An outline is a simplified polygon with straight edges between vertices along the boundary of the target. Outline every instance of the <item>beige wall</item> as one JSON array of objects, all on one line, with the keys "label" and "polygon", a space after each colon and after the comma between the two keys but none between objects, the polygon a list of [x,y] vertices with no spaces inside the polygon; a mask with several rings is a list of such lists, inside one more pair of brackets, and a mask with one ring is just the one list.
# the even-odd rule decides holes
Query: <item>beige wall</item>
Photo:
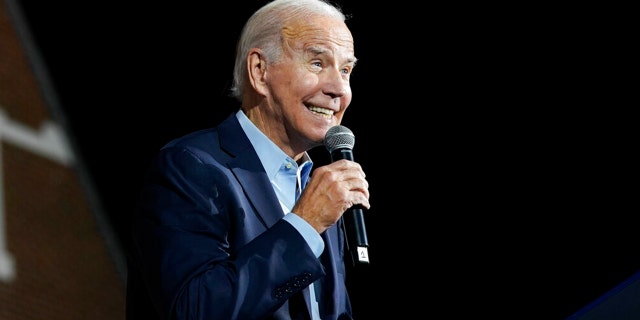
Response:
[{"label": "beige wall", "polygon": [[52,116],[56,107],[55,97],[45,94],[52,89],[46,81],[45,68],[39,64],[38,55],[34,50],[19,12],[12,0],[0,0],[0,320],[45,319],[49,320],[60,319],[124,319],[124,303],[125,291],[121,252],[100,215],[99,206],[94,201],[88,184],[61,122]]}]

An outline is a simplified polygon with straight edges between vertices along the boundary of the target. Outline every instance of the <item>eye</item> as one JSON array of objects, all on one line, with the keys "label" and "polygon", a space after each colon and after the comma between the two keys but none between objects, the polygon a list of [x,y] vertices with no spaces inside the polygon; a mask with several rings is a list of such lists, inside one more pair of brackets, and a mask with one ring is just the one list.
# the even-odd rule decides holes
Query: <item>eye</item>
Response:
[{"label": "eye", "polygon": [[348,63],[343,65],[341,70],[339,71],[344,75],[348,76],[352,73],[355,66],[355,64],[353,61],[352,63]]}]

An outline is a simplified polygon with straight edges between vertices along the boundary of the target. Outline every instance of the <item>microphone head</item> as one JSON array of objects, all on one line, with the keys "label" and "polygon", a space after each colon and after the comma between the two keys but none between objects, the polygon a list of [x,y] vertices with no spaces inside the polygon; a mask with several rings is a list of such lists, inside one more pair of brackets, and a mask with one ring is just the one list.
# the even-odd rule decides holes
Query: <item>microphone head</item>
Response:
[{"label": "microphone head", "polygon": [[324,144],[328,151],[332,154],[334,150],[341,149],[352,149],[355,143],[355,137],[351,130],[344,126],[340,125],[337,125],[330,128],[325,135]]}]

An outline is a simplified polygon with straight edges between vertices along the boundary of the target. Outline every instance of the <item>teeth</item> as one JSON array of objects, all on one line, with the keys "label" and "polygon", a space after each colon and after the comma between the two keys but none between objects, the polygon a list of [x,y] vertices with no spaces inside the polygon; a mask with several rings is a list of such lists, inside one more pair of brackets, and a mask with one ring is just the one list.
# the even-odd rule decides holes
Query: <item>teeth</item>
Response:
[{"label": "teeth", "polygon": [[314,112],[319,113],[328,117],[332,116],[334,112],[333,110],[329,109],[322,108],[314,106],[310,106],[308,109]]}]

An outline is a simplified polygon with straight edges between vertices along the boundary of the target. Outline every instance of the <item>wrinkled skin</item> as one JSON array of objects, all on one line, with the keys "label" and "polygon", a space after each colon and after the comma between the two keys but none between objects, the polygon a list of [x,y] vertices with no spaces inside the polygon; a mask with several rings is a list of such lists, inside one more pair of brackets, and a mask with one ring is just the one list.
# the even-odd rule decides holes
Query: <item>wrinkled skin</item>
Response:
[{"label": "wrinkled skin", "polygon": [[[247,59],[251,88],[245,91],[242,108],[252,122],[293,159],[298,160],[303,156],[304,152],[321,145],[328,129],[340,123],[352,99],[350,76],[355,65],[354,44],[351,33],[343,21],[326,17],[314,17],[302,24],[289,26],[284,32],[285,41],[283,58],[278,61],[267,61],[263,52],[255,47],[250,51]],[[339,160],[328,165],[316,168],[312,178],[292,210],[310,224],[320,233],[336,223],[346,210],[357,203],[369,210],[369,197],[368,184],[361,166],[353,161]]]}]

